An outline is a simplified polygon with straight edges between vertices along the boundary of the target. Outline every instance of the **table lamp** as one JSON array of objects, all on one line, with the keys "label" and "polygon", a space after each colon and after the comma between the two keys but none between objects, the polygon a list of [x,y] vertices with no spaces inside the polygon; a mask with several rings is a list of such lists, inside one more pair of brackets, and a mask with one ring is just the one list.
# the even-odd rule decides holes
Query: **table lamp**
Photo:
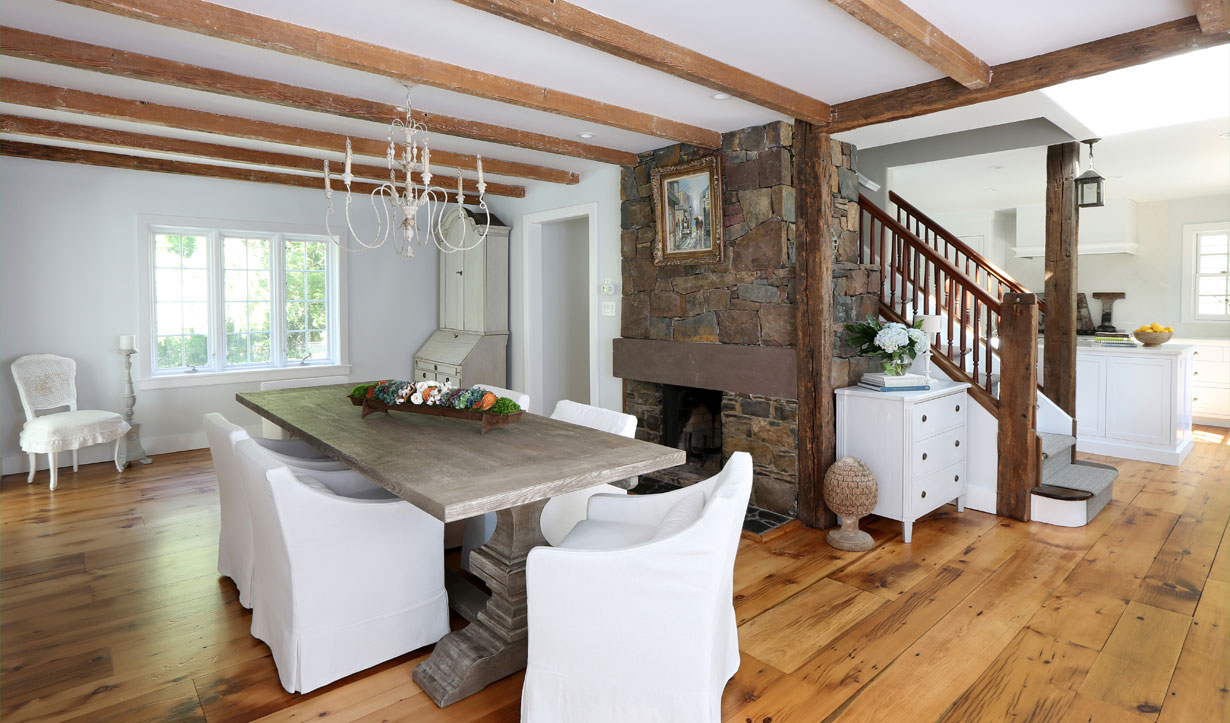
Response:
[{"label": "table lamp", "polygon": [[932,381],[930,373],[931,369],[931,361],[932,347],[938,340],[938,336],[942,333],[943,325],[943,317],[939,315],[922,315],[916,318],[921,319],[921,329],[927,337],[928,341],[928,346],[925,352],[925,376],[928,383]]}]

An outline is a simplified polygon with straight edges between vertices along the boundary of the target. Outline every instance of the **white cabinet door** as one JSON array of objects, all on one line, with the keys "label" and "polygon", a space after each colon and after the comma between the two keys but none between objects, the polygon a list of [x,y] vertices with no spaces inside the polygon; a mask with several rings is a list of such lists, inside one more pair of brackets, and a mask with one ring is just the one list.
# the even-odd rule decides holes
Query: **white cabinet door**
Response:
[{"label": "white cabinet door", "polygon": [[1175,396],[1173,361],[1167,358],[1141,358],[1115,357],[1106,367],[1106,388],[1115,392],[1107,395],[1106,406],[1105,438],[1168,445],[1173,443],[1172,436]]},{"label": "white cabinet door", "polygon": [[465,305],[464,253],[439,253],[441,270],[440,287],[440,328],[463,330]]},{"label": "white cabinet door", "polygon": [[463,327],[459,327],[467,331],[482,332],[486,331],[484,320],[484,293],[486,288],[485,269],[485,256],[487,249],[485,243],[462,253],[453,254],[462,258],[464,284],[463,299]]},{"label": "white cabinet door", "polygon": [[1106,365],[1104,359],[1099,357],[1091,358],[1078,356],[1076,363],[1076,386],[1075,415],[1078,435],[1104,436],[1105,428],[1105,403],[1106,385],[1105,373]]}]

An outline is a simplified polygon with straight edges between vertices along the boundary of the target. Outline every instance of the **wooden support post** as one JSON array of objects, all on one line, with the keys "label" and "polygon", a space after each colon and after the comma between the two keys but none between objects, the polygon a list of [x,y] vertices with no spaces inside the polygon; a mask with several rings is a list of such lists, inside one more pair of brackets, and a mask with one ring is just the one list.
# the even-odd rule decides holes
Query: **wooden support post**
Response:
[{"label": "wooden support post", "polygon": [[[1000,319],[1001,380],[999,397],[997,515],[1025,521],[1030,520],[1030,490],[1039,483],[1039,455],[1036,431],[1036,366],[1037,356],[1036,333],[1038,315],[1036,295],[1030,293],[1005,293],[1001,304]],[[1048,328],[1050,306],[1048,298]]]},{"label": "wooden support post", "polygon": [[795,176],[798,202],[796,232],[796,278],[798,418],[798,517],[809,527],[826,528],[836,524],[836,517],[823,502],[823,478],[835,456],[835,399],[832,379],[833,339],[833,294],[832,165],[830,159],[830,136],[806,121],[797,120],[795,127]]},{"label": "wooden support post", "polygon": [[1043,384],[1044,393],[1068,415],[1075,417],[1076,380],[1075,376],[1077,311],[1077,248],[1078,216],[1074,181],[1079,169],[1079,143],[1070,142],[1047,147],[1047,161],[1044,286],[1046,305]]}]

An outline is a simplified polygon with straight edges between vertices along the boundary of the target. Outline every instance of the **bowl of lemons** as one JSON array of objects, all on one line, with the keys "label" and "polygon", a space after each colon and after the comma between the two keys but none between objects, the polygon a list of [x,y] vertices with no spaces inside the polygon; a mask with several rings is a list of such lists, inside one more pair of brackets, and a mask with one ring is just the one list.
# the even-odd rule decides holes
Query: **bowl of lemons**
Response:
[{"label": "bowl of lemons", "polygon": [[1159,346],[1170,340],[1173,335],[1173,328],[1169,326],[1163,326],[1156,323],[1143,325],[1134,331],[1135,338],[1147,347]]}]

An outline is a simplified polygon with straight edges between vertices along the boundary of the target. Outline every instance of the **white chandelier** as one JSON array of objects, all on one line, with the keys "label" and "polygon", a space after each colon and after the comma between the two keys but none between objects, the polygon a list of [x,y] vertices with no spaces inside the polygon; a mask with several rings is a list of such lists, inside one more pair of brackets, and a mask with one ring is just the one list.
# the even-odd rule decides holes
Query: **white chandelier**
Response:
[{"label": "white chandelier", "polygon": [[[444,206],[448,201],[448,192],[431,184],[433,176],[431,171],[427,132],[425,125],[413,119],[409,94],[407,97],[404,118],[394,118],[390,124],[386,157],[389,179],[370,192],[370,199],[377,224],[375,236],[370,242],[362,239],[353,227],[351,217],[352,191],[352,151],[350,138],[346,139],[345,166],[341,179],[346,188],[345,218],[351,236],[361,249],[343,245],[332,231],[330,221],[334,211],[332,181],[329,160],[324,160],[324,185],[328,206],[325,223],[330,236],[344,250],[354,252],[382,247],[392,235],[396,254],[408,258],[414,256],[413,243],[425,246],[429,235],[441,253],[453,253],[466,251],[476,247],[485,240],[490,224],[490,215],[485,200],[485,185],[481,156],[477,156],[479,207],[487,218],[481,233],[468,245],[455,245],[449,241],[442,229]],[[461,214],[464,202],[463,177],[459,168],[455,200]],[[393,231],[394,212],[389,206],[396,206],[403,215],[400,235]],[[398,132],[403,138],[400,160],[394,138]],[[419,219],[420,209],[425,213],[425,233],[420,230]],[[399,185],[397,178],[399,170],[404,181]]]}]

